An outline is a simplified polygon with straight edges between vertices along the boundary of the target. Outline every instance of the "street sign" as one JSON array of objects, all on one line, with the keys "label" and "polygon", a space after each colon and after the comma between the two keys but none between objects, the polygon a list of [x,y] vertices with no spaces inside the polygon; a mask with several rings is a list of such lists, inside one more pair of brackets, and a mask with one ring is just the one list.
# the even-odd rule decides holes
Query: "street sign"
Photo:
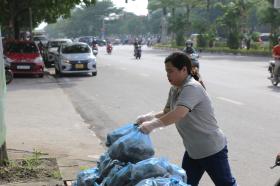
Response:
[{"label": "street sign", "polygon": [[274,8],[280,9],[280,0],[274,0]]}]

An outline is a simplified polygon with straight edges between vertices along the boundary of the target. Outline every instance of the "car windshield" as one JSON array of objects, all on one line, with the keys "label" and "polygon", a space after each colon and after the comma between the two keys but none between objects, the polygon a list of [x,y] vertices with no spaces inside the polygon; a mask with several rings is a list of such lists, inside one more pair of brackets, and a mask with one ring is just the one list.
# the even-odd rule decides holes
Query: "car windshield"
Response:
[{"label": "car windshield", "polygon": [[12,43],[8,45],[7,52],[14,53],[37,53],[38,51],[38,50],[35,44],[33,43]]},{"label": "car windshield", "polygon": [[66,43],[66,41],[54,41],[50,42],[48,46],[51,47],[59,47],[62,43]]},{"label": "car windshield", "polygon": [[70,54],[71,53],[90,53],[90,50],[89,46],[86,45],[82,45],[78,44],[80,45],[76,44],[78,45],[63,46],[62,51],[62,53]]}]

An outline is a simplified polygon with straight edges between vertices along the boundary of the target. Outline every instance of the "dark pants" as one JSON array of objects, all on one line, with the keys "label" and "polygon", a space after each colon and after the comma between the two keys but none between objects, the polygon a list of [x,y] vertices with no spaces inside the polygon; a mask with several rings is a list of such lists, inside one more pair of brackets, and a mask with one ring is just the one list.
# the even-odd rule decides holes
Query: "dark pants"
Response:
[{"label": "dark pants", "polygon": [[190,158],[187,152],[185,152],[182,164],[182,168],[186,171],[187,175],[187,183],[191,185],[192,186],[196,186],[198,185],[201,178],[205,171],[206,171],[216,186],[233,186],[237,185],[236,182],[235,178],[232,176],[228,160],[227,152],[228,154],[227,146],[225,146],[221,151],[213,155],[200,159],[194,159]]}]

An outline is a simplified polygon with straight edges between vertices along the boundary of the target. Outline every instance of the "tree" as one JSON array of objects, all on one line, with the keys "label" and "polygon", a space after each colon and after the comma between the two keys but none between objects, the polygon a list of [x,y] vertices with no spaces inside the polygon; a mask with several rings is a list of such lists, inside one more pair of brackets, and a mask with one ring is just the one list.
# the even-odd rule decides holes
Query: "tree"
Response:
[{"label": "tree", "polygon": [[279,23],[280,17],[280,11],[274,8],[273,5],[274,1],[272,0],[266,0],[263,7],[265,7],[264,8],[260,10],[261,20],[261,22],[269,25],[270,27],[271,38],[270,39],[270,46],[272,46],[276,44],[277,42],[277,36],[279,36],[280,34],[280,21]]},{"label": "tree", "polygon": [[[169,30],[173,32],[175,35],[176,41],[178,45],[179,39],[179,38],[183,39],[185,37],[183,37],[185,33],[190,33],[192,29],[191,12],[196,8],[201,6],[204,2],[204,0],[151,0],[148,5],[148,9],[151,11],[155,11],[161,8],[163,13],[162,19],[162,23],[163,22],[167,20],[168,21],[168,26]],[[166,32],[164,27],[162,25],[162,35]],[[169,15],[169,18],[167,19],[167,15]]]},{"label": "tree", "polygon": [[50,23],[55,22],[60,17],[70,17],[70,10],[74,8],[77,4],[84,4],[87,6],[95,3],[95,0],[26,0],[22,1],[14,0],[0,0],[0,25],[2,25],[7,33],[11,36],[18,38],[20,33],[21,29],[25,29],[29,28],[30,24],[31,15],[32,13],[32,24],[35,27],[43,21]]},{"label": "tree", "polygon": [[247,25],[248,13],[247,15],[250,5],[251,7],[251,3],[248,1],[240,0],[236,0],[225,5],[224,5],[220,3],[216,5],[223,10],[224,14],[220,17],[217,20],[220,25],[227,31],[228,35],[227,34],[228,39],[228,43],[229,48],[234,49],[238,49],[240,46],[241,40],[246,30],[248,30]]},{"label": "tree", "polygon": [[[83,35],[94,35],[96,36],[100,34],[101,30],[104,26],[108,27],[107,23],[116,22],[118,20],[112,21],[105,21],[105,18],[114,15],[117,17],[124,14],[121,8],[115,8],[111,1],[99,1],[93,6],[82,6],[79,8],[75,8],[72,12],[70,17],[66,19],[59,19],[57,23],[48,25],[45,29],[48,34],[52,37],[77,37]],[[115,18],[120,21],[121,19]],[[117,28],[120,25],[116,25]]]}]

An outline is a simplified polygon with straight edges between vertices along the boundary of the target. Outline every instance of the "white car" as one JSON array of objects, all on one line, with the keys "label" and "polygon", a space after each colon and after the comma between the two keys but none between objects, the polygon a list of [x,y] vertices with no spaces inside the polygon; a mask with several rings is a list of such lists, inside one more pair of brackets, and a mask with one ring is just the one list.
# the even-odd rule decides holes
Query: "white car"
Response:
[{"label": "white car", "polygon": [[61,44],[66,43],[72,43],[72,40],[70,39],[52,39],[50,40],[49,40],[44,50],[44,61],[46,66],[50,66],[50,65],[54,64],[55,58],[55,56],[58,50],[58,48]]},{"label": "white car", "polygon": [[77,73],[91,73],[93,77],[97,75],[96,60],[96,58],[92,51],[91,47],[88,44],[79,42],[74,42],[72,43],[68,43],[60,45],[58,49],[58,53],[57,53],[54,65],[55,65],[55,71],[56,75],[70,74]]}]

